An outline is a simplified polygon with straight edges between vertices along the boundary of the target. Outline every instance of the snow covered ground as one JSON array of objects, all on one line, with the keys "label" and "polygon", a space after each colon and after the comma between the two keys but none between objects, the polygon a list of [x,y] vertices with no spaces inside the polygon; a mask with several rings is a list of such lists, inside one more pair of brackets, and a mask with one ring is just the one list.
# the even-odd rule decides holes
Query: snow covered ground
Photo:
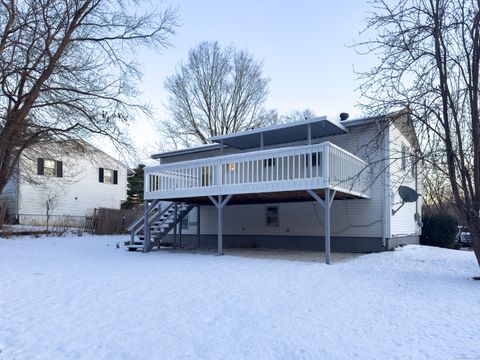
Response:
[{"label": "snow covered ground", "polygon": [[130,253],[114,245],[127,237],[71,237],[63,238],[28,238],[0,239],[0,359],[255,359],[480,359],[480,282],[469,279],[480,272],[471,252],[412,246],[395,251],[349,258],[327,267],[321,261],[313,262],[227,255],[222,257],[195,253],[152,252],[148,254]]}]

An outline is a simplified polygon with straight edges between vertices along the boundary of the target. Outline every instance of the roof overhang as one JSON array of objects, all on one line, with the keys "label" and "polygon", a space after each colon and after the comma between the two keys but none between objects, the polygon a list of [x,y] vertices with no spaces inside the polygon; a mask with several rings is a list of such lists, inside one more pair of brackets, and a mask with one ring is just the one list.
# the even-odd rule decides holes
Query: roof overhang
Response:
[{"label": "roof overhang", "polygon": [[153,159],[159,159],[174,156],[188,154],[192,153],[196,153],[208,151],[217,149],[221,148],[219,144],[204,144],[202,145],[190,148],[170,151],[169,152],[159,153],[151,155],[152,160]]},{"label": "roof overhang", "polygon": [[211,137],[210,141],[240,149],[258,148],[262,146],[268,146],[308,140],[310,133],[311,139],[343,134],[348,133],[348,131],[342,124],[330,120],[325,117],[319,117],[311,119],[267,127],[248,130],[219,136]]}]

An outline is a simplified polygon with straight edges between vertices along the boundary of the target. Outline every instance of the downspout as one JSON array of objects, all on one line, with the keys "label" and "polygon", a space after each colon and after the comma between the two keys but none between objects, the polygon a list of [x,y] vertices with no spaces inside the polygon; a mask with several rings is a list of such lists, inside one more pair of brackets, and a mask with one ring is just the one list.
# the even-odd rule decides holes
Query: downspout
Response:
[{"label": "downspout", "polygon": [[388,250],[389,245],[388,242],[389,234],[390,208],[389,204],[390,192],[390,180],[388,175],[390,170],[389,165],[389,129],[390,125],[389,124],[384,133],[384,144],[383,175],[383,179],[382,210],[382,246]]}]

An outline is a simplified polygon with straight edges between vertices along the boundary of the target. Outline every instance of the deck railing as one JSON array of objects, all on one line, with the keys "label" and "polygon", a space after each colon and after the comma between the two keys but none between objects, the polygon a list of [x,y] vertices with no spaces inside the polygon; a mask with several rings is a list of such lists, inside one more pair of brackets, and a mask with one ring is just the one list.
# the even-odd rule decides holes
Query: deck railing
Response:
[{"label": "deck railing", "polygon": [[155,166],[145,168],[145,199],[165,199],[211,195],[218,195],[267,192],[325,188],[329,187],[357,195],[366,197],[366,163],[361,159],[341,148],[328,142],[320,144],[280,148],[235,154]]}]

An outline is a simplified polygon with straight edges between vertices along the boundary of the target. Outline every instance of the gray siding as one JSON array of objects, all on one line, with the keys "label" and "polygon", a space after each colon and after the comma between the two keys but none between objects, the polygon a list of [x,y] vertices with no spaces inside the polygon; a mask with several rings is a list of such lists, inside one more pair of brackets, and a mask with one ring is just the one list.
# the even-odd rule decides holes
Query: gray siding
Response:
[{"label": "gray siding", "polygon": [[[256,247],[263,248],[275,248],[295,250],[324,251],[324,238],[321,236],[300,236],[252,235],[225,235],[223,239],[225,248],[252,248]],[[332,251],[343,252],[378,252],[386,250],[382,243],[382,238],[354,237],[331,237],[331,244]],[[177,245],[186,248],[194,248],[198,247],[215,249],[217,245],[217,239],[216,235],[201,235],[199,244],[197,236],[189,234],[190,235],[177,235]],[[162,241],[174,243],[174,235],[169,235]]]},{"label": "gray siding", "polygon": [[[224,211],[224,233],[228,235],[268,236],[303,237],[315,237],[323,235],[323,208],[315,202],[310,202],[227,206]],[[383,222],[385,185],[382,177],[378,173],[383,167],[375,165],[371,169],[371,199],[343,200],[334,201],[331,211],[332,224],[331,224],[332,237],[359,238],[383,238]],[[355,154],[368,162],[375,164],[383,158],[383,141],[375,140],[378,134],[375,125],[369,126],[359,126],[351,128],[349,134],[320,139],[316,142],[329,141]],[[216,209],[212,206],[201,206],[201,233],[211,235],[216,234]],[[280,224],[276,228],[266,226],[266,206],[279,206]],[[196,221],[195,209],[189,216],[191,224]],[[185,233],[196,234],[196,226],[191,226]],[[372,140],[378,146],[374,152]]]},{"label": "gray siding", "polygon": [[[421,213],[421,198],[417,203],[407,204],[393,217],[390,212],[399,205],[398,186],[405,185],[415,188],[415,180],[411,175],[410,166],[405,170],[401,170],[399,156],[402,143],[412,149],[412,144],[396,126],[390,125],[384,132],[380,131],[376,124],[351,126],[348,134],[318,139],[314,143],[329,141],[358,156],[370,164],[370,200],[337,200],[333,202],[331,213],[331,222],[332,246],[337,251],[379,251],[405,243],[417,243],[421,228],[415,219],[415,212]],[[310,202],[227,206],[224,211],[224,230],[226,245],[241,241],[243,243],[254,243],[258,246],[268,246],[275,244],[284,248],[295,247],[321,250],[323,246],[322,236],[324,231],[323,216],[324,209],[314,201]],[[201,206],[201,235],[210,241],[215,238],[217,226],[216,208],[212,206]],[[169,163],[220,155],[218,149],[207,152],[179,155],[166,159]],[[279,206],[279,227],[270,227],[266,225],[266,210],[267,206]],[[197,232],[195,208],[189,216],[190,227],[183,231],[187,238]],[[281,145],[277,147],[304,145],[305,141]],[[241,152],[234,149],[226,149],[224,153]]]}]

